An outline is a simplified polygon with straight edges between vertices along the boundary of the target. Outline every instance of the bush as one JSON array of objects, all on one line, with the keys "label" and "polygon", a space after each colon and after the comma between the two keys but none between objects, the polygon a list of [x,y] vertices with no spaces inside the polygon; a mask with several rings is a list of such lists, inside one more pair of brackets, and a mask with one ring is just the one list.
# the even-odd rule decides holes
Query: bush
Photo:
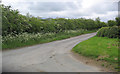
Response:
[{"label": "bush", "polygon": [[102,28],[98,30],[97,36],[99,37],[103,37],[114,38],[118,38],[119,34],[118,36],[119,32],[119,27],[118,26],[115,26],[111,27],[102,27]]}]

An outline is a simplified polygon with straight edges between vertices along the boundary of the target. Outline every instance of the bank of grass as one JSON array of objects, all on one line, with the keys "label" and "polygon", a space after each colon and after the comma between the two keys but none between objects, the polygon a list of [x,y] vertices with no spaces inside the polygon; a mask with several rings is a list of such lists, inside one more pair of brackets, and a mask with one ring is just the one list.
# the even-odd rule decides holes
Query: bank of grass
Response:
[{"label": "bank of grass", "polygon": [[69,30],[71,31],[67,31],[58,33],[54,33],[40,34],[41,33],[37,34],[31,34],[25,33],[21,35],[12,36],[10,35],[6,37],[3,37],[2,40],[2,49],[5,50],[18,48],[28,46],[34,45],[38,44],[45,43],[53,41],[60,40],[76,36],[83,34],[92,33],[97,31],[95,30],[91,31],[83,30]]},{"label": "bank of grass", "polygon": [[[104,61],[103,64],[101,64],[101,66],[105,66],[105,63],[104,62],[106,62],[111,65],[112,65],[112,68],[113,66],[115,70],[118,70],[118,39],[116,38],[112,39],[105,37],[100,37],[94,36],[96,37],[93,37],[87,40],[82,42],[75,46],[72,50],[77,53],[82,55],[96,60],[97,61]],[[107,65],[108,67],[110,66],[108,65]]]}]

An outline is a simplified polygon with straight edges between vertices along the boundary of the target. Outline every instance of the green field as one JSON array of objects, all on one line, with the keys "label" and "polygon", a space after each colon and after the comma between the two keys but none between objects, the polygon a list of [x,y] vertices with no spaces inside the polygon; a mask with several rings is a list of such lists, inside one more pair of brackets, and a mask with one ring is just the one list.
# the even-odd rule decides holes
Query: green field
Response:
[{"label": "green field", "polygon": [[[118,39],[112,39],[105,37],[95,37],[97,36],[93,37],[87,40],[80,43],[73,48],[73,51],[82,55],[88,57],[100,60],[104,61],[103,60],[107,62],[112,64],[113,65],[118,64]],[[118,66],[114,67],[117,68],[117,67]]]}]

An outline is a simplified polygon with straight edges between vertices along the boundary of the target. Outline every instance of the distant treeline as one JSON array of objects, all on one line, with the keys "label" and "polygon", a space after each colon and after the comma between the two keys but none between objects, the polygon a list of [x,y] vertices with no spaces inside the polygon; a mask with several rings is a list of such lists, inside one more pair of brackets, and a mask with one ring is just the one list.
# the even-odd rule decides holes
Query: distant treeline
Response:
[{"label": "distant treeline", "polygon": [[34,17],[28,14],[25,16],[21,14],[20,14],[18,10],[15,10],[11,9],[11,6],[6,6],[2,5],[0,6],[2,9],[2,34],[3,36],[13,33],[13,34],[17,34],[25,32],[30,33],[45,33],[54,32],[56,33],[61,32],[67,30],[76,30],[80,29],[93,30],[98,29],[102,27],[109,26],[118,25],[116,21],[119,19],[117,17],[116,20],[109,20],[108,23],[102,22],[101,22],[99,18],[96,18],[96,20],[81,18],[77,19],[73,19],[57,18],[54,19],[52,18],[43,19],[39,17]]}]

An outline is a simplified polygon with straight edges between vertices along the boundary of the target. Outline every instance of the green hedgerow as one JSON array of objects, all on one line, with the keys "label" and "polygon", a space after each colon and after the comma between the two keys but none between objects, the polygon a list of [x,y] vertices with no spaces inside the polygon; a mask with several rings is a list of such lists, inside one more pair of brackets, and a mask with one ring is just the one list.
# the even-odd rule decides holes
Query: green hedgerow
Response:
[{"label": "green hedgerow", "polygon": [[119,27],[118,26],[115,26],[111,27],[102,27],[102,28],[98,30],[97,35],[99,37],[103,37],[114,38],[118,38],[119,34],[118,36],[119,32]]}]

